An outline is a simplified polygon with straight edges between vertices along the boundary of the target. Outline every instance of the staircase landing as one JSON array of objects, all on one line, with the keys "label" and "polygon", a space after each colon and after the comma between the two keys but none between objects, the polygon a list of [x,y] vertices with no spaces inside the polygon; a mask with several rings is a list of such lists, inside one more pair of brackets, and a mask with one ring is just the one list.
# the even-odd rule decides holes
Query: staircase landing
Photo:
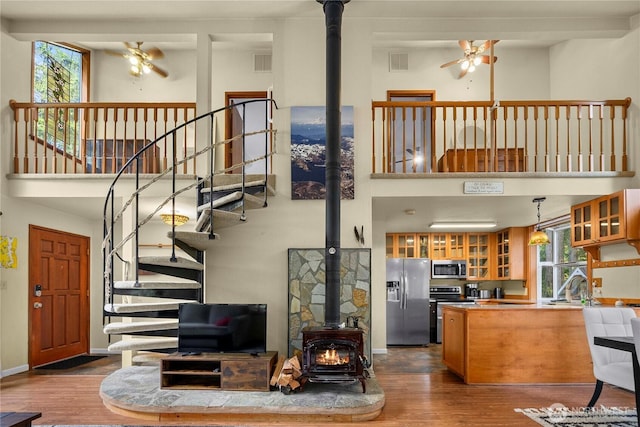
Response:
[{"label": "staircase landing", "polygon": [[356,422],[373,420],[380,414],[385,402],[385,396],[374,375],[367,379],[367,392],[363,394],[360,382],[349,384],[322,384],[306,383],[304,391],[288,395],[277,391],[263,392],[208,390],[190,390],[160,389],[160,375],[158,366],[132,366],[116,371],[104,379],[100,388],[100,395],[106,407],[116,413],[135,418],[156,421],[183,421],[192,420],[258,422],[272,421],[295,422]]}]

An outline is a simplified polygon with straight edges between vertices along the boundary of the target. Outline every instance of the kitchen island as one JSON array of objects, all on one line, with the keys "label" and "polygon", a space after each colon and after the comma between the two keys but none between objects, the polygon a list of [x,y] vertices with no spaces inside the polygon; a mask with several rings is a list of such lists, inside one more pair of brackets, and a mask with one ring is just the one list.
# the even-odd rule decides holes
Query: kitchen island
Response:
[{"label": "kitchen island", "polygon": [[520,384],[595,383],[581,305],[494,304],[478,305],[447,305],[443,310],[443,332],[442,347],[443,361],[451,371],[458,375],[468,384]]}]

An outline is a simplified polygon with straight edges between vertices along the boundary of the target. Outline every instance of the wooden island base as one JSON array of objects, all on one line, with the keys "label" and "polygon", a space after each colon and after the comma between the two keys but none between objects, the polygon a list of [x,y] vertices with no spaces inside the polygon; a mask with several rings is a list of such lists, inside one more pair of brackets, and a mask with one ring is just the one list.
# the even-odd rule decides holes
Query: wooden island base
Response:
[{"label": "wooden island base", "polygon": [[595,383],[581,306],[504,305],[448,306],[443,309],[443,360],[449,369],[461,377],[468,384],[538,384]]}]

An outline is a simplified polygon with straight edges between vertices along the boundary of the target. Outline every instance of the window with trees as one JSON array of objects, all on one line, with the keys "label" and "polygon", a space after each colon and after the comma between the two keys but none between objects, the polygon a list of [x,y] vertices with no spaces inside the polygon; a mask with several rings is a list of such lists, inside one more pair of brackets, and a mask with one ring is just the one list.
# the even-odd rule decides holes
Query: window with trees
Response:
[{"label": "window with trees", "polygon": [[537,259],[538,300],[545,301],[565,298],[567,288],[572,292],[574,299],[580,298],[580,291],[586,291],[587,285],[587,253],[581,248],[572,248],[571,243],[571,231],[569,222],[544,229],[551,241],[548,245],[538,246]]},{"label": "window with trees", "polygon": [[[89,51],[69,45],[36,40],[33,44],[32,71],[32,103],[72,103],[88,101],[89,59]],[[80,147],[77,143],[80,133],[78,123],[82,123],[79,117],[74,117],[76,110],[70,109],[65,116],[65,110],[54,108],[38,109],[37,129],[34,130],[36,138],[68,153],[72,153]]]}]

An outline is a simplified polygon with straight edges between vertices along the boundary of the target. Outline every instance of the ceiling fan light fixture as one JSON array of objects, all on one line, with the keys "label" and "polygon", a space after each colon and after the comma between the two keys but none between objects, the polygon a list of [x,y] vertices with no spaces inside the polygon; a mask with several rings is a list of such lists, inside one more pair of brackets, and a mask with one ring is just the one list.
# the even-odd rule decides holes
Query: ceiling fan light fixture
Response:
[{"label": "ceiling fan light fixture", "polygon": [[470,66],[470,62],[467,60],[466,60],[461,63],[461,69],[463,70],[467,70]]},{"label": "ceiling fan light fixture", "polygon": [[148,63],[143,63],[142,66],[142,70],[145,74],[149,74],[151,72],[151,68]]},{"label": "ceiling fan light fixture", "polygon": [[475,56],[473,60],[473,64],[476,66],[480,65],[482,61],[481,57]]},{"label": "ceiling fan light fixture", "polygon": [[137,57],[135,56],[130,56],[129,59],[130,64],[134,65],[138,65],[139,61]]},{"label": "ceiling fan light fixture", "polygon": [[476,67],[474,64],[471,64],[468,69],[468,72],[473,73],[475,71]]}]

